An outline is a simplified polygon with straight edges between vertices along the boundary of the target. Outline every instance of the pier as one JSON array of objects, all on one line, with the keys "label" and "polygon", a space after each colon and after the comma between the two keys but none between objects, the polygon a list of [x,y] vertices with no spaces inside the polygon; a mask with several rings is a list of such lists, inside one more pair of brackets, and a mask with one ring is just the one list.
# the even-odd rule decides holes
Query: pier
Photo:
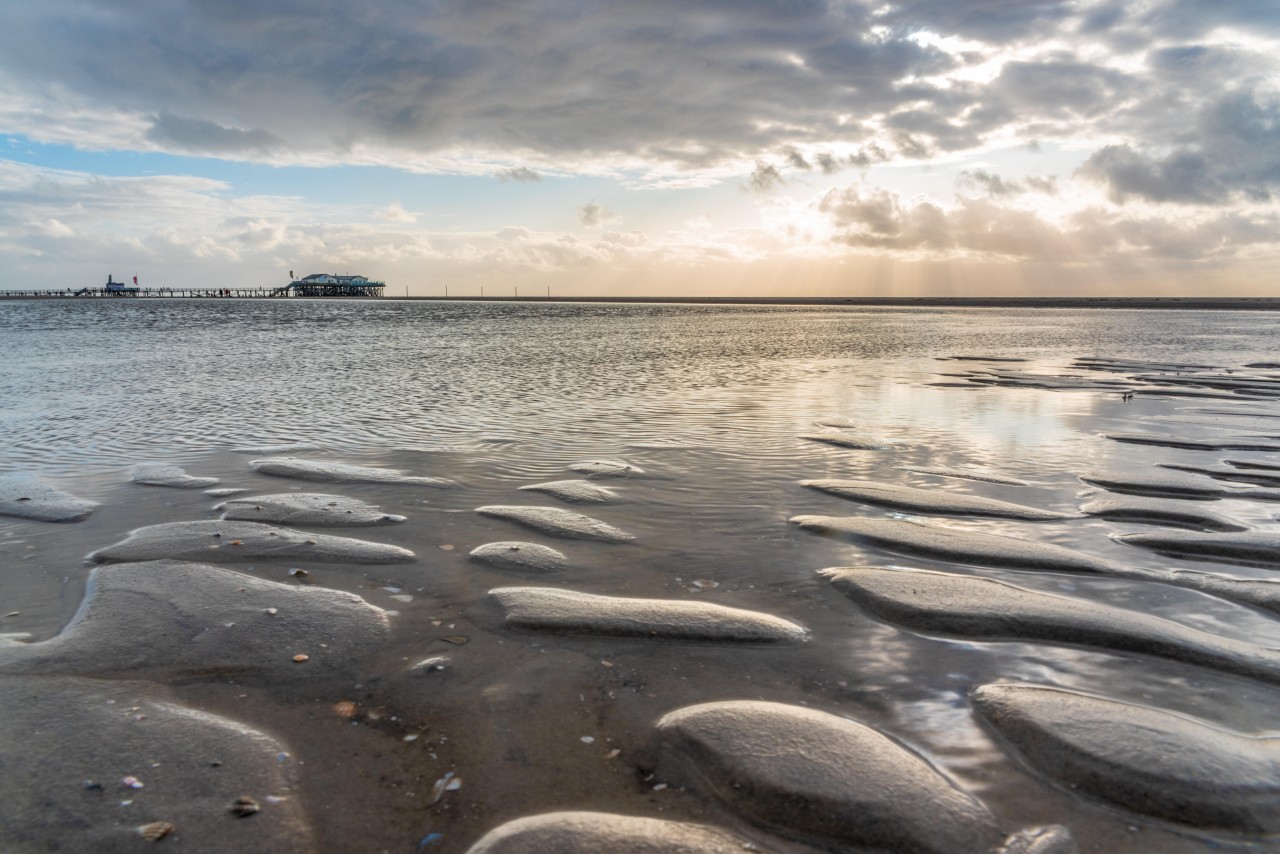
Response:
[{"label": "pier", "polygon": [[105,286],[79,288],[14,290],[0,291],[0,299],[163,298],[382,298],[386,283],[357,275],[313,274],[280,287],[232,287],[200,288],[138,287],[136,275],[133,286],[114,281],[110,275]]},{"label": "pier", "polygon": [[102,287],[58,290],[14,290],[0,291],[0,299],[80,299],[91,298],[112,299],[165,298],[289,298],[293,297],[289,286],[277,288],[140,288],[135,291],[108,291]]}]

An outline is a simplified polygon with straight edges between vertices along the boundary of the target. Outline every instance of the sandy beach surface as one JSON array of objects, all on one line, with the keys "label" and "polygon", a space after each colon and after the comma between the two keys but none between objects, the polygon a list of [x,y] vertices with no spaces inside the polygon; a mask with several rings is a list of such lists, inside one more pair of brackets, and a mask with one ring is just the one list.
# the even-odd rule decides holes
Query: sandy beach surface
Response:
[{"label": "sandy beach surface", "polygon": [[0,751],[0,851],[135,851],[155,845],[190,851],[859,851],[1201,852],[1273,850],[1280,827],[1280,582],[1280,356],[1266,315],[1231,311],[1118,312],[913,306],[523,303],[516,302],[13,301],[0,308],[4,446],[0,459]]}]

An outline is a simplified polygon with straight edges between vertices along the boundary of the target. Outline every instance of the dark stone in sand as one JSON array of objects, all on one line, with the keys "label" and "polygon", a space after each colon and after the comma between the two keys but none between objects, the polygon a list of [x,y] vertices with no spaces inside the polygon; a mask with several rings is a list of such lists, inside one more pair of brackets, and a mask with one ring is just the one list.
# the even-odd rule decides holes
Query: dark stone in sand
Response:
[{"label": "dark stone in sand", "polygon": [[290,453],[320,450],[319,446],[308,443],[297,442],[291,443],[268,444],[250,447],[238,447],[230,449],[233,453],[244,454],[261,454]]},{"label": "dark stone in sand", "polygon": [[487,833],[468,850],[467,854],[636,854],[742,854],[747,851],[764,851],[768,850],[741,837],[707,825],[604,813],[565,811],[525,817],[508,822]]},{"label": "dark stone in sand", "polygon": [[644,470],[639,467],[622,461],[608,460],[591,460],[572,464],[568,467],[573,471],[583,474],[590,478],[617,478],[644,475]]},{"label": "dark stone in sand", "polygon": [[559,570],[567,567],[567,558],[557,550],[538,544],[513,541],[505,541],[485,544],[474,549],[469,553],[470,558],[499,570],[519,572],[534,572],[539,573]]},{"label": "dark stone in sand", "polygon": [[594,540],[606,542],[619,543],[633,540],[634,536],[599,520],[559,508],[524,506],[489,505],[477,508],[477,512],[483,515],[511,520],[546,534],[562,537]]},{"label": "dark stone in sand", "polygon": [[1280,533],[1257,531],[1225,533],[1195,533],[1174,531],[1124,534],[1113,537],[1119,542],[1152,550],[1170,556],[1245,565],[1280,568]]},{"label": "dark stone in sand", "polygon": [[1251,835],[1280,834],[1280,738],[1243,734],[1191,717],[1059,688],[1013,684],[986,685],[973,692],[974,705],[985,722],[1032,767],[1073,793],[1096,798],[1142,814],[1189,826]]},{"label": "dark stone in sand", "polygon": [[1064,596],[1033,591],[991,579],[921,570],[886,569],[875,567],[840,567],[820,571],[836,588],[874,616],[915,631],[987,641],[1049,641],[1160,657],[1273,683],[1280,683],[1280,651],[1221,637],[1149,615]]},{"label": "dark stone in sand", "polygon": [[919,755],[871,727],[832,714],[798,706],[758,701],[730,701],[694,705],[667,714],[657,722],[658,770],[665,780],[712,796],[748,820],[784,835],[829,845],[918,854],[949,854],[991,851],[1004,837],[990,811]]},{"label": "dark stone in sand", "polygon": [[1189,439],[1158,434],[1136,433],[1103,434],[1108,438],[1118,442],[1184,449],[1212,451],[1225,450],[1280,451],[1280,444],[1265,437],[1254,438],[1246,437],[1226,437],[1218,439]]},{"label": "dark stone in sand", "polygon": [[618,503],[621,499],[617,492],[610,488],[584,480],[561,480],[519,487],[520,490],[541,492],[569,503],[580,504],[609,504]]},{"label": "dark stone in sand", "polygon": [[[245,724],[176,704],[164,689],[154,684],[51,677],[6,677],[0,680],[0,705],[5,711],[0,733],[0,812],[0,850],[7,852],[125,852],[151,849],[138,828],[152,822],[170,822],[176,829],[157,845],[206,854],[230,851],[301,854],[318,850],[296,784],[292,762],[279,762],[288,746]],[[260,814],[242,822],[228,815],[227,804],[246,793],[263,805]],[[142,788],[130,788],[123,782],[133,776]]]},{"label": "dark stone in sand", "polygon": [[808,440],[821,442],[855,450],[889,450],[892,446],[882,440],[833,431],[802,435],[800,438]]},{"label": "dark stone in sand", "polygon": [[220,479],[213,477],[200,477],[189,475],[180,466],[161,464],[138,464],[131,469],[131,481],[137,484],[188,489],[194,489],[212,486],[218,483]]},{"label": "dark stone in sand", "polygon": [[1093,499],[1081,507],[1082,513],[1103,518],[1131,522],[1175,527],[1203,531],[1219,531],[1224,532],[1249,530],[1249,526],[1223,515],[1210,512],[1176,501],[1127,496],[1123,497],[1108,496]]},{"label": "dark stone in sand", "polygon": [[315,482],[346,483],[375,483],[423,486],[437,488],[449,488],[455,485],[453,481],[439,478],[412,476],[398,470],[286,457],[251,460],[249,464],[255,471],[264,474]]},{"label": "dark stone in sand", "polygon": [[82,520],[90,514],[97,504],[57,490],[34,477],[23,475],[12,474],[0,476],[0,516],[9,516],[39,521],[58,522],[73,522]]},{"label": "dark stone in sand", "polygon": [[260,523],[229,521],[193,521],[168,523],[136,529],[123,541],[93,552],[86,559],[97,562],[156,560],[160,559],[199,560],[221,563],[268,559],[276,559],[300,562],[400,563],[414,560],[414,552],[395,546],[330,535],[303,533],[289,529]]},{"label": "dark stone in sand", "polygon": [[561,633],[692,641],[767,643],[789,643],[807,640],[809,632],[799,625],[768,614],[717,605],[702,601],[644,599],[601,596],[553,588],[533,587],[504,587],[489,591],[504,609],[507,624],[517,628]]},{"label": "dark stone in sand", "polygon": [[1007,485],[1022,486],[1030,486],[1029,482],[996,474],[976,470],[950,467],[902,467],[902,470],[914,473],[956,478]]},{"label": "dark stone in sand", "polygon": [[1027,520],[1060,520],[1080,517],[1078,513],[1066,513],[1024,506],[982,497],[930,489],[922,489],[878,482],[828,479],[800,481],[802,485],[844,498],[863,503],[929,514],[983,516]]},{"label": "dark stone in sand", "polygon": [[384,513],[377,507],[356,499],[337,495],[310,493],[286,493],[237,499],[215,507],[225,511],[222,518],[230,520],[254,521],[311,526],[368,526],[392,524],[405,521],[405,517]]},{"label": "dark stone in sand", "polygon": [[[84,603],[69,625],[58,635],[41,643],[0,645],[0,673],[51,674],[166,679],[213,675],[307,676],[343,669],[381,644],[390,628],[386,614],[353,594],[317,587],[279,584],[206,564],[171,561],[113,564],[92,570]],[[294,663],[291,656],[301,653],[311,657],[304,665]]]}]

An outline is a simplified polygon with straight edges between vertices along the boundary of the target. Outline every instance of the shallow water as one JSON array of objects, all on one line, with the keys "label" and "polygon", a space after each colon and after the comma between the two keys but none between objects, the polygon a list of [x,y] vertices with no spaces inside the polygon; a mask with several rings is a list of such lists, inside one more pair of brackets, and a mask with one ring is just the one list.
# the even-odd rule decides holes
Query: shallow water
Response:
[{"label": "shallow water", "polygon": [[[537,812],[576,808],[701,821],[736,829],[780,850],[808,850],[760,831],[696,793],[655,786],[648,747],[657,718],[683,705],[736,698],[799,703],[866,722],[918,750],[988,805],[1008,831],[1038,823],[1067,824],[1084,850],[1198,852],[1208,844],[1254,851],[1262,844],[1144,819],[1058,789],[1011,758],[975,720],[967,692],[991,681],[1025,681],[1097,692],[1250,731],[1279,729],[1276,687],[1172,661],[1033,642],[976,642],[924,637],[870,618],[814,573],[819,568],[866,563],[973,573],[1165,617],[1224,636],[1280,648],[1280,620],[1188,590],[1116,578],[966,567],[867,550],[801,531],[787,519],[804,514],[901,518],[1061,545],[1136,568],[1197,568],[1249,579],[1275,577],[1268,570],[1167,558],[1111,540],[1111,534],[1161,529],[1094,518],[1042,522],[913,516],[804,489],[801,479],[862,479],[970,494],[1068,512],[1101,492],[1078,481],[1080,472],[1157,474],[1156,463],[1211,465],[1219,459],[1276,460],[1270,453],[1200,451],[1112,442],[1101,433],[1156,432],[1200,438],[1215,434],[1199,399],[975,384],[951,375],[983,370],[1124,380],[1123,374],[1070,367],[1080,356],[1213,365],[1226,369],[1276,358],[1269,313],[946,310],[388,302],[124,301],[0,302],[0,473],[26,472],[101,506],[84,522],[60,525],[0,517],[0,604],[0,631],[52,637],[80,607],[89,568],[81,559],[143,525],[218,518],[204,493],[129,483],[134,463],[173,463],[251,494],[322,491],[357,498],[409,519],[403,525],[332,532],[413,549],[418,561],[400,566],[306,565],[308,582],[357,593],[396,614],[389,643],[345,681],[188,680],[174,689],[189,703],[265,729],[289,743],[302,771],[306,809],[326,850],[406,851],[433,832],[432,851],[461,851],[498,823]],[[538,634],[507,629],[489,588],[545,584],[600,595],[695,599],[772,614],[808,628],[809,643],[777,648]],[[458,482],[451,491],[392,484],[317,484],[256,474],[235,447],[291,442],[320,445],[300,458],[380,466]],[[626,544],[555,538],[474,511],[483,505],[561,506],[634,534]],[[574,477],[573,462],[622,459],[644,474],[594,481],[619,493],[615,505],[572,505],[517,487]],[[505,539],[544,543],[566,554],[570,568],[552,575],[519,576],[467,560],[473,547]],[[831,418],[847,418],[850,433],[891,442],[888,451],[852,450],[800,438]],[[1276,530],[1280,505],[1232,497],[1205,506],[1263,531]],[[902,467],[971,467],[1030,482],[1020,487],[905,472]],[[258,561],[231,568],[289,583],[288,561]],[[406,678],[406,666],[431,655],[448,655],[447,670]],[[432,805],[432,784],[450,770],[464,782]],[[1280,412],[1264,398],[1240,396],[1240,413]],[[1026,363],[937,360],[954,354],[1025,358]],[[330,711],[343,699],[362,709],[351,721]],[[1231,411],[1233,402],[1214,399],[1208,409]]]}]

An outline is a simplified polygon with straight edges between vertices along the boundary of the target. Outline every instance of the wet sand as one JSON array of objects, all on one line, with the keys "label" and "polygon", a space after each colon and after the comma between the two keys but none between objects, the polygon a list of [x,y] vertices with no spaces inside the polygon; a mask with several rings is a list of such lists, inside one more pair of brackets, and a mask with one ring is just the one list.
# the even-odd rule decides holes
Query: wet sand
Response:
[{"label": "wet sand", "polygon": [[[1196,533],[1197,554],[1175,557],[1120,537],[1187,523],[1188,514],[1233,520],[1253,534],[1277,531],[1276,505],[1204,475],[1157,468],[1159,464],[1274,463],[1269,451],[1185,448],[1230,432],[1167,420],[1203,403],[1177,396],[1228,370],[1256,392],[1211,407],[1280,414],[1252,354],[1150,381],[1157,358],[1089,365],[1005,347],[857,361],[774,361],[779,377],[703,385],[706,374],[651,397],[627,398],[635,361],[572,390],[592,406],[578,419],[558,404],[559,431],[530,415],[544,400],[506,400],[495,423],[430,442],[441,423],[425,415],[422,435],[359,448],[307,431],[222,437],[204,447],[85,470],[50,464],[41,481],[95,506],[80,522],[0,517],[1,631],[31,635],[0,647],[0,683],[6,703],[27,705],[20,727],[99,721],[117,735],[106,749],[72,738],[56,763],[40,764],[49,743],[9,732],[2,759],[29,770],[4,850],[137,850],[141,827],[172,822],[165,844],[196,851],[287,850],[466,852],[551,844],[614,850],[656,834],[678,845],[798,852],[912,844],[920,850],[994,851],[1009,838],[1040,839],[1043,851],[1129,852],[1267,851],[1275,827],[1266,764],[1274,742],[1280,624],[1273,615],[1177,583],[1188,572],[1265,584],[1280,580],[1258,552],[1268,540]],[[1130,746],[1162,756],[1179,748],[1120,725],[1135,716],[1165,722],[1190,751],[1225,744],[1202,778],[1175,762],[1167,771],[1177,791],[1153,800],[1136,764],[1092,775],[1089,758]],[[130,480],[131,466],[155,461],[236,490],[235,506],[307,510],[301,521],[262,524],[223,519],[222,496]],[[1081,508],[1160,473],[1207,486],[1210,502],[1167,495],[1131,514],[1086,515]],[[944,621],[925,595],[897,582],[902,567],[1005,585],[997,595],[948,596]],[[892,612],[820,570],[872,566],[894,585]],[[985,688],[1015,683],[1060,691],[1094,723],[1081,733],[1039,709],[1030,689]],[[849,530],[892,521],[895,540],[823,536],[790,518],[863,519]],[[858,449],[803,438],[838,420],[885,443]],[[525,488],[574,479],[610,490],[607,504]],[[314,465],[255,466],[239,449],[271,443]],[[350,472],[367,466],[432,481],[316,480],[314,472]],[[506,560],[520,542],[555,550],[560,560]],[[114,551],[135,530],[149,557],[184,561],[139,563],[134,550]],[[1131,432],[1168,435],[1168,443],[1132,445],[1106,437]],[[340,527],[347,510],[404,522]],[[915,530],[965,531],[944,548]],[[242,818],[228,809],[241,795],[262,809]],[[499,544],[497,561],[471,558],[485,544]],[[1049,546],[1074,557],[1041,567]],[[1117,492],[1079,480],[1100,471]],[[201,722],[176,735],[184,708]],[[43,683],[62,706],[35,703]],[[516,506],[560,513],[479,512]],[[623,463],[601,480],[599,460]],[[932,387],[947,372],[960,387]]]}]

